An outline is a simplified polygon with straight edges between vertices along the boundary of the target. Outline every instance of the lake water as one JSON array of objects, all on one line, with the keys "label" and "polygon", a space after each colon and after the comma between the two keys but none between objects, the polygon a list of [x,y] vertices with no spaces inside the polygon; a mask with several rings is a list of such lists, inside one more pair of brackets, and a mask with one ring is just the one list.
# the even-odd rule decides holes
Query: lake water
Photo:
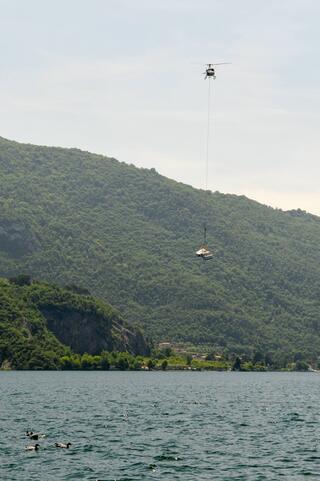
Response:
[{"label": "lake water", "polygon": [[[0,372],[0,481],[17,481],[99,480],[104,481],[155,480],[212,481],[247,480],[310,480],[320,478],[320,375],[314,373],[148,372]],[[28,440],[24,435],[26,430],[41,431],[47,435],[36,454],[23,451]],[[53,446],[56,441],[73,443],[69,450],[58,449]]]}]

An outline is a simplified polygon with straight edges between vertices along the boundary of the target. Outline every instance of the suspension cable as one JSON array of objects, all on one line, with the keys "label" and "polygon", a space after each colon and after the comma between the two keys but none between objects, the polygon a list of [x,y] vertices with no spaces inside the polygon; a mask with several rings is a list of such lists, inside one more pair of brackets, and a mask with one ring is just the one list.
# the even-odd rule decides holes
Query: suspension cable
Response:
[{"label": "suspension cable", "polygon": [[[208,189],[209,167],[209,158],[210,136],[210,132],[211,110],[211,85],[212,79],[208,77],[208,95],[207,116],[207,127],[206,146],[206,150],[205,177],[205,191],[209,190]],[[207,243],[207,223],[205,222],[203,228],[204,226],[204,245],[208,244]],[[208,212],[206,214],[206,219],[208,216]],[[205,209],[208,211],[208,207]]]},{"label": "suspension cable", "polygon": [[205,190],[208,190],[208,184],[209,164],[209,156],[210,136],[210,123],[211,117],[210,119],[211,107],[211,83],[212,79],[208,77],[208,97],[207,118],[207,128],[206,149],[206,155],[205,176]]}]

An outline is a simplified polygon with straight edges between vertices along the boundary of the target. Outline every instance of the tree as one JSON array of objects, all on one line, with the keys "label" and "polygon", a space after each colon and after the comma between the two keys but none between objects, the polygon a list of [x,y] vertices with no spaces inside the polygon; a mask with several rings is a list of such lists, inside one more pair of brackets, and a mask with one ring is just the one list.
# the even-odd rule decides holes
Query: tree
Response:
[{"label": "tree", "polygon": [[85,370],[90,369],[91,369],[93,365],[93,361],[92,356],[86,353],[84,353],[81,358],[81,368]]},{"label": "tree", "polygon": [[161,367],[162,370],[166,370],[168,365],[168,362],[165,358],[162,362]]},{"label": "tree", "polygon": [[265,355],[264,362],[266,366],[270,366],[274,363],[273,362],[272,354],[268,352]]},{"label": "tree", "polygon": [[264,362],[264,357],[265,357],[261,351],[256,351],[253,356],[252,360],[253,364],[260,364]]},{"label": "tree", "polygon": [[192,359],[192,357],[189,353],[186,357],[186,363],[189,367],[191,365]]},{"label": "tree", "polygon": [[234,371],[241,371],[241,360],[239,356],[237,356],[233,364],[232,369]]},{"label": "tree", "polygon": [[64,356],[60,359],[60,365],[61,369],[66,370],[70,370],[74,367],[73,366],[72,358],[68,355]]},{"label": "tree", "polygon": [[101,369],[104,370],[109,370],[110,366],[109,356],[107,352],[103,351],[101,354],[100,365]]},{"label": "tree", "polygon": [[309,366],[305,361],[299,360],[295,363],[295,370],[300,371],[307,371],[309,368]]},{"label": "tree", "polygon": [[155,365],[154,361],[150,358],[147,363],[147,366],[149,370],[152,370],[153,369]]},{"label": "tree", "polygon": [[129,367],[129,363],[126,357],[125,357],[120,354],[115,363],[115,367],[120,370],[127,370]]},{"label": "tree", "polygon": [[139,370],[141,367],[141,362],[137,359],[136,358],[132,360],[130,364],[130,369],[135,370]]}]

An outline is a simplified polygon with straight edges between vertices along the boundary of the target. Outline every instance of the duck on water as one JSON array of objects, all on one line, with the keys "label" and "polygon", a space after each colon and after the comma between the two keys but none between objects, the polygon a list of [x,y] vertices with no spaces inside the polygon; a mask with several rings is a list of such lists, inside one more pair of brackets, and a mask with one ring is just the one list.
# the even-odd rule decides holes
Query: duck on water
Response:
[{"label": "duck on water", "polygon": [[69,447],[73,444],[69,442],[67,444],[61,443],[55,443],[55,447],[59,448],[68,449],[69,449]]},{"label": "duck on water", "polygon": [[34,440],[38,440],[45,437],[45,435],[39,432],[37,433],[30,431],[26,431],[26,437],[27,435],[30,439]]},{"label": "duck on water", "polygon": [[27,451],[31,451],[33,452],[38,451],[40,445],[37,443],[38,444],[26,446],[25,450]]}]

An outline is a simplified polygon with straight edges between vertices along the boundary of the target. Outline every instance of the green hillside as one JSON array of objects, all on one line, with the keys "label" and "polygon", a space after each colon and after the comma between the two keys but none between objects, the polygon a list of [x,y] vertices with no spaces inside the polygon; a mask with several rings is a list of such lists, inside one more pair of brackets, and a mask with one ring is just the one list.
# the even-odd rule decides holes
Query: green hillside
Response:
[{"label": "green hillside", "polygon": [[0,279],[0,367],[7,364],[14,368],[26,369],[39,368],[54,368],[58,366],[59,358],[71,352],[80,353],[99,354],[103,351],[127,351],[133,354],[148,354],[148,348],[140,332],[130,329],[115,310],[111,306],[92,297],[89,293],[79,294],[79,289],[73,286],[63,289],[57,286],[30,280],[28,276],[19,276],[9,279]]},{"label": "green hillside", "polygon": [[[37,278],[62,284],[75,284],[89,287],[92,293],[109,301],[123,313],[125,318],[141,326],[156,340],[189,341],[196,344],[206,343],[236,351],[256,349],[264,350],[305,351],[320,355],[319,295],[320,291],[320,219],[300,211],[285,212],[267,207],[243,197],[204,192],[163,177],[153,170],[139,169],[112,159],[74,149],[39,147],[0,139],[0,275],[28,272]],[[213,260],[205,263],[193,255],[202,240],[202,224],[207,219],[209,244],[215,254]]]}]

